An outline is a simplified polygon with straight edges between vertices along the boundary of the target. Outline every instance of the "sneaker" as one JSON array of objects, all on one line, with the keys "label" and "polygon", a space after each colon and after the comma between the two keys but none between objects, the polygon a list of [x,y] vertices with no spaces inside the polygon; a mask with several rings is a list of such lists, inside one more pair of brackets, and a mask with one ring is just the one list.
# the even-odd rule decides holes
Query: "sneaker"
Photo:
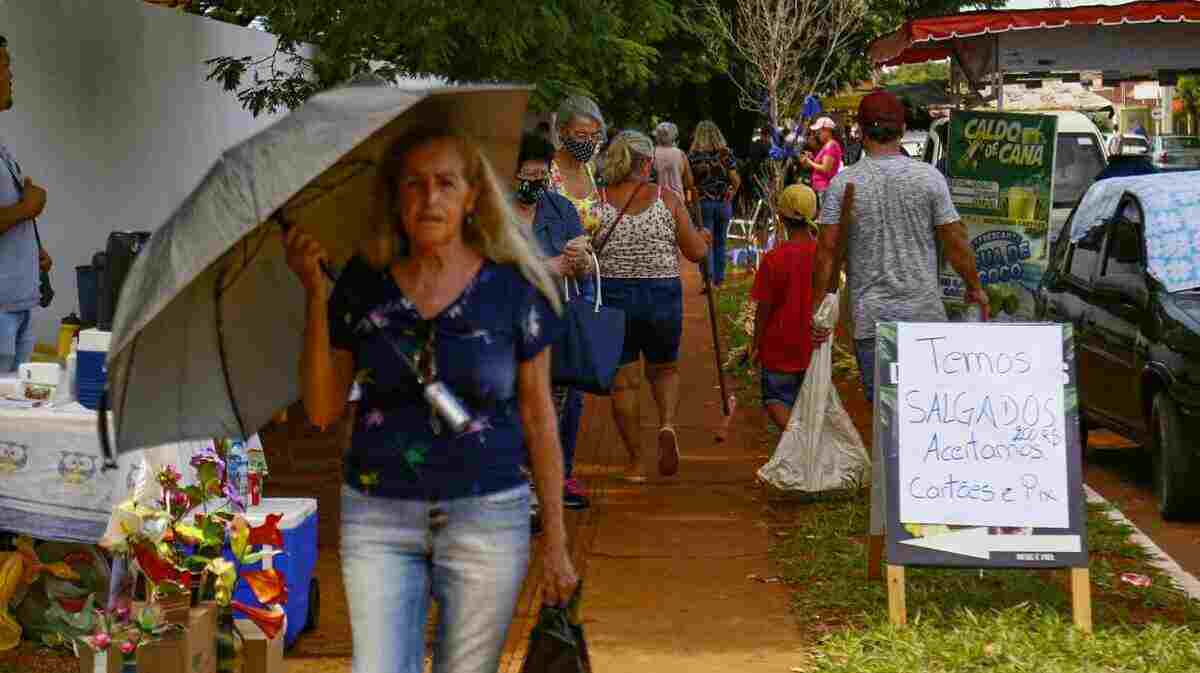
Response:
[{"label": "sneaker", "polygon": [[565,509],[576,510],[587,509],[590,505],[590,501],[583,486],[574,478],[565,480],[564,487],[563,504]]},{"label": "sneaker", "polygon": [[672,476],[676,474],[679,468],[680,456],[677,437],[674,429],[668,425],[660,428],[658,436],[659,452],[658,468],[661,476]]}]

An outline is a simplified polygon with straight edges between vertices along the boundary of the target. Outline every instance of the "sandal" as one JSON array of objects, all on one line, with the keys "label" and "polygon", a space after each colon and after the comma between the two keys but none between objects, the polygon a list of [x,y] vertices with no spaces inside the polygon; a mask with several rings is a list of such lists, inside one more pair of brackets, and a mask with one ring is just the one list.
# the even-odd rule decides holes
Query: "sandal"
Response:
[{"label": "sandal", "polygon": [[672,476],[678,472],[680,457],[677,435],[673,427],[669,426],[664,426],[659,430],[658,437],[659,453],[658,468],[661,475],[666,476]]}]

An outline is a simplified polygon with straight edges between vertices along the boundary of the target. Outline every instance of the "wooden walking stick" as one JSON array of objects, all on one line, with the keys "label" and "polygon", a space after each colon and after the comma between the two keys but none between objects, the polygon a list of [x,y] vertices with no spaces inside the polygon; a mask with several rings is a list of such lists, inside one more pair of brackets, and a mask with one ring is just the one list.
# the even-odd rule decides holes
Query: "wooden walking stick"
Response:
[{"label": "wooden walking stick", "polygon": [[[723,442],[726,438],[733,411],[736,405],[736,399],[728,394],[725,376],[723,368],[723,351],[720,340],[718,320],[709,265],[712,251],[704,260],[705,270],[702,274],[707,302],[714,349],[714,354],[721,400],[723,416],[723,421],[716,433],[716,441]],[[689,211],[698,227],[701,222],[698,203],[694,201],[690,206]]]}]

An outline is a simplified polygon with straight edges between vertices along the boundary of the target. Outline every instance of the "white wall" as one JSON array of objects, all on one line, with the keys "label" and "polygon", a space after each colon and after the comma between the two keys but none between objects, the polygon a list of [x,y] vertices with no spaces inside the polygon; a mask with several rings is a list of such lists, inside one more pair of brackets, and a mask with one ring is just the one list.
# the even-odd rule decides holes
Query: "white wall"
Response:
[{"label": "white wall", "polygon": [[274,38],[268,34],[132,0],[0,0],[0,33],[7,37],[14,70],[14,108],[0,114],[0,134],[28,175],[48,190],[48,204],[39,222],[44,245],[56,261],[52,281],[57,294],[50,309],[34,311],[38,340],[52,345],[60,318],[78,309],[74,267],[90,263],[92,253],[102,248],[111,230],[155,230],[192,189],[222,151],[275,120],[265,115],[256,119],[216,82],[206,82],[206,59],[226,55],[266,55],[274,49]]}]

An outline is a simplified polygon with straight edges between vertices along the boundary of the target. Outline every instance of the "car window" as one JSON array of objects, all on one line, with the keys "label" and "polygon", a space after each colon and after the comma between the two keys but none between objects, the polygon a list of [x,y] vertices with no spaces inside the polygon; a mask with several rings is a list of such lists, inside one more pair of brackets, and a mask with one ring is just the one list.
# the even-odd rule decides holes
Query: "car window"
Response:
[{"label": "car window", "polygon": [[1141,214],[1135,202],[1129,200],[1122,206],[1121,215],[1109,225],[1108,240],[1101,275],[1134,274],[1140,272],[1142,257],[1142,246],[1139,232],[1141,219]]},{"label": "car window", "polygon": [[1074,206],[1104,168],[1105,163],[1101,148],[1092,133],[1058,133],[1056,147],[1054,186],[1054,207],[1065,208]]},{"label": "car window", "polygon": [[1069,262],[1069,275],[1085,283],[1090,283],[1092,274],[1099,259],[1103,240],[1104,227],[1096,227],[1090,231],[1081,239],[1072,245]]}]

